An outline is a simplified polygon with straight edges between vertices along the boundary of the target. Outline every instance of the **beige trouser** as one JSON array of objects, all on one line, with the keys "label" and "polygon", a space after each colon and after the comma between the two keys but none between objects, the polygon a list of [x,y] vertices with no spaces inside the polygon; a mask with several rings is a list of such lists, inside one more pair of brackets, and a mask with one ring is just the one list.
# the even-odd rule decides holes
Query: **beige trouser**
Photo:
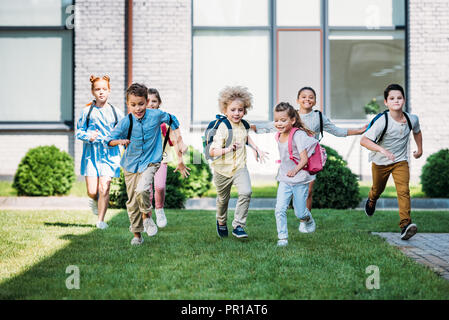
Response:
[{"label": "beige trouser", "polygon": [[131,226],[130,231],[135,233],[144,231],[142,213],[150,213],[152,209],[152,204],[150,200],[150,197],[154,176],[160,165],[160,163],[150,163],[146,170],[141,173],[131,173],[124,170],[124,175],[128,198],[128,201],[126,202],[127,210]]},{"label": "beige trouser", "polygon": [[409,186],[409,167],[407,161],[401,161],[390,165],[377,165],[372,162],[372,170],[373,184],[368,196],[372,200],[377,200],[384,190],[390,174],[392,174],[396,188],[399,210],[400,221],[398,225],[402,228],[411,222],[411,208]]},{"label": "beige trouser", "polygon": [[234,219],[231,226],[235,229],[239,225],[244,228],[246,225],[246,221],[252,192],[251,187],[251,183],[249,173],[246,167],[236,171],[233,177],[227,177],[215,172],[214,175],[214,182],[217,192],[217,198],[216,200],[217,212],[216,216],[219,223],[226,224],[227,220],[228,203],[230,198],[231,188],[233,184],[236,186],[238,193],[238,199],[234,215]]}]

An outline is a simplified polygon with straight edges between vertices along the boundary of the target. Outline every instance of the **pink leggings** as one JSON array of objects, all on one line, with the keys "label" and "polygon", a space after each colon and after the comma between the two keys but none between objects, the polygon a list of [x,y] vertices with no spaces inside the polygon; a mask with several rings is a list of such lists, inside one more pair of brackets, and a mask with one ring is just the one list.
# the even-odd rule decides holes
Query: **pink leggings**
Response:
[{"label": "pink leggings", "polygon": [[[155,200],[155,207],[156,209],[160,209],[164,207],[165,195],[166,182],[167,172],[167,163],[161,163],[160,167],[155,174],[154,178]],[[150,193],[150,201],[154,200],[153,199],[153,189],[151,186]]]}]

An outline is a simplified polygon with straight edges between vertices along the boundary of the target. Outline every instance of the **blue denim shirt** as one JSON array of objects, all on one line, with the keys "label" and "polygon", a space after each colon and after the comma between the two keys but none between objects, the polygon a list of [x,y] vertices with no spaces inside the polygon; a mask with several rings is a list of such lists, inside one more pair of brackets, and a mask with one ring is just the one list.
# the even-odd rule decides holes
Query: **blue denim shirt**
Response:
[{"label": "blue denim shirt", "polygon": [[[147,168],[150,163],[157,163],[162,161],[162,152],[161,123],[169,124],[169,114],[158,109],[146,109],[145,115],[139,120],[132,114],[133,125],[132,132],[130,139],[130,143],[127,147],[121,160],[121,165],[124,170],[133,173],[142,172]],[[111,140],[126,139],[128,134],[129,122],[129,117],[127,116],[120,121],[105,142],[108,145]],[[179,128],[179,123],[176,117],[171,115],[173,121],[171,127],[173,129]]]}]

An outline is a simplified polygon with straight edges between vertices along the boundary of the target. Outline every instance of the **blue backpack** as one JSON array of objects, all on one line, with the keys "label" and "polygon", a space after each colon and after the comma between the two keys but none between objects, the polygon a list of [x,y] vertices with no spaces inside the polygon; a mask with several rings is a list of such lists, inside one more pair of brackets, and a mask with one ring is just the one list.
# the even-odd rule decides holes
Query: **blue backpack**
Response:
[{"label": "blue backpack", "polygon": [[[219,157],[213,158],[211,157],[209,152],[210,146],[212,142],[218,128],[221,123],[225,123],[225,124],[228,129],[229,134],[226,143],[224,147],[225,148],[229,147],[232,141],[233,136],[232,133],[232,126],[226,116],[220,115],[216,115],[216,120],[211,121],[205,131],[204,136],[202,136],[203,146],[203,152],[207,160],[214,160]],[[247,121],[242,119],[242,123],[247,131],[251,128]],[[249,141],[246,141],[247,146]]]},{"label": "blue backpack", "polygon": [[[387,112],[388,114],[389,110],[385,110],[384,112],[378,114],[372,119],[367,128],[365,131],[365,132],[369,130],[373,125],[380,117],[385,116],[385,126],[382,132],[380,138],[373,142],[377,143],[378,145],[383,138],[387,130],[388,124],[388,117]],[[404,111],[404,115],[407,121],[408,126],[411,132],[412,128],[411,122],[408,115]]]}]

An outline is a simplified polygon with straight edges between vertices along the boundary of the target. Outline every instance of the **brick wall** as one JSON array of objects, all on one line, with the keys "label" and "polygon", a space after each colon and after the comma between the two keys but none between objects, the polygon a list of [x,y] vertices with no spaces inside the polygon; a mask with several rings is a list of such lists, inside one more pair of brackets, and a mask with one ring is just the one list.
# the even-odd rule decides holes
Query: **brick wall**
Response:
[{"label": "brick wall", "polygon": [[[74,96],[75,100],[75,125],[85,105],[93,99],[89,78],[91,74],[101,76],[105,74],[110,75],[111,92],[108,102],[124,111],[125,72],[125,1],[119,0],[100,1],[96,0],[77,0],[75,6],[75,84]],[[82,142],[76,139],[75,146],[75,171],[79,176],[80,162],[82,151]]]}]

